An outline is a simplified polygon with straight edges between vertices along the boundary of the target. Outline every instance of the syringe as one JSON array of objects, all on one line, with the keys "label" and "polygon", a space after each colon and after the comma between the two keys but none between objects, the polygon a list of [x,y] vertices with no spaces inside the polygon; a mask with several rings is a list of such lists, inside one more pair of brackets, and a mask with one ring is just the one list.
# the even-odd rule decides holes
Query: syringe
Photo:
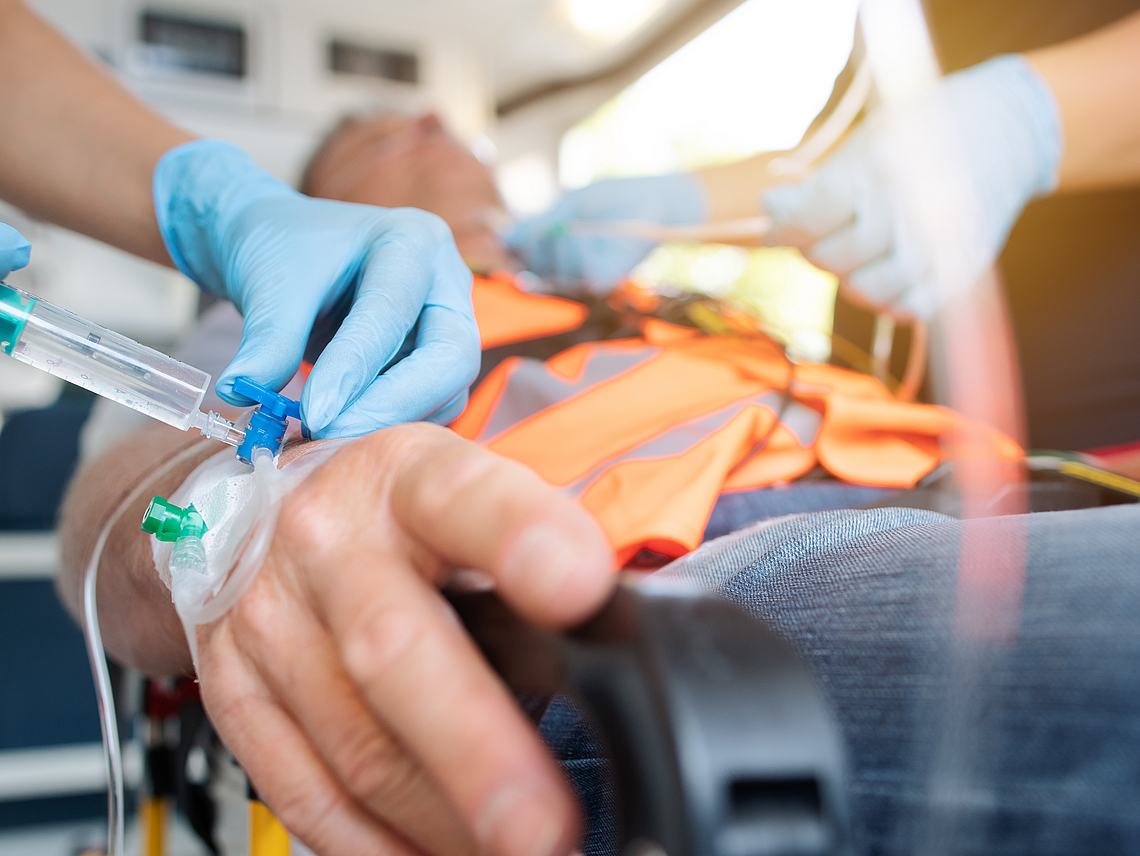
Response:
[{"label": "syringe", "polygon": [[209,374],[84,319],[31,294],[0,281],[0,349],[12,357],[181,430],[198,429],[202,435],[239,447],[246,432],[215,412],[203,413],[200,408],[211,379]]},{"label": "syringe", "polygon": [[772,229],[771,217],[760,216],[690,225],[672,225],[649,221],[633,220],[570,220],[555,227],[558,232],[567,231],[576,234],[631,238],[659,243],[676,242],[699,243],[739,243],[751,245],[760,242]]}]

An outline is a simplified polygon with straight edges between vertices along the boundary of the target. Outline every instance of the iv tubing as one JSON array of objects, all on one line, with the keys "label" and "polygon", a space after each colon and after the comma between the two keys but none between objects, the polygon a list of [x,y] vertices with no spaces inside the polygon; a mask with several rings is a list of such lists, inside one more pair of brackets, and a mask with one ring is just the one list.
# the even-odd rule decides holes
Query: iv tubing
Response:
[{"label": "iv tubing", "polygon": [[141,480],[119,504],[100,533],[85,573],[83,589],[84,617],[84,634],[98,701],[108,784],[108,856],[124,856],[125,819],[124,796],[125,787],[117,719],[108,670],[101,635],[97,610],[97,587],[98,569],[103,550],[113,528],[131,504],[138,500],[147,486],[193,456],[208,444],[208,440],[194,443]]}]

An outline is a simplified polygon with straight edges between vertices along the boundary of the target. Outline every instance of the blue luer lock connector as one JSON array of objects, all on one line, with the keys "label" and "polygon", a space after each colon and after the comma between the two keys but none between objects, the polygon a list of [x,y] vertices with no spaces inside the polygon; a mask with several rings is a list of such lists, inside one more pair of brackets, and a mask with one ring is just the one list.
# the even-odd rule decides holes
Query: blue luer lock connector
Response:
[{"label": "blue luer lock connector", "polygon": [[237,449],[237,457],[244,462],[251,463],[253,450],[260,447],[269,449],[274,456],[279,452],[289,416],[300,420],[300,407],[299,403],[254,382],[247,377],[242,376],[235,379],[233,386],[234,392],[252,399],[261,406],[252,416],[246,431],[245,439]]}]

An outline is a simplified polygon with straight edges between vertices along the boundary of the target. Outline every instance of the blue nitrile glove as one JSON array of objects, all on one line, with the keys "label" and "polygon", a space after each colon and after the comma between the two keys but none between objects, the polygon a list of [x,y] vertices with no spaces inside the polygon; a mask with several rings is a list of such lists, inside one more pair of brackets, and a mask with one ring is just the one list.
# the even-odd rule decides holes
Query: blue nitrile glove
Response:
[{"label": "blue nitrile glove", "polygon": [[[296,372],[315,320],[350,305],[344,322],[316,362],[301,396],[302,420],[315,437],[353,436],[395,423],[424,419],[444,423],[456,417],[466,404],[466,389],[479,370],[480,348],[470,295],[471,277],[456,248],[450,231],[440,218],[417,209],[389,209],[305,197],[259,168],[238,148],[218,140],[197,140],[172,149],[158,161],[153,182],[156,213],[165,244],[178,268],[202,287],[232,300],[244,317],[243,338],[237,355],[216,383],[217,394],[234,404],[251,403],[231,391],[234,379],[242,374],[267,387],[279,390]],[[393,364],[407,338],[409,354]]]},{"label": "blue nitrile glove", "polygon": [[995,260],[1026,203],[1056,187],[1063,144],[1059,111],[1047,82],[1020,55],[1006,55],[950,75],[914,101],[874,113],[819,170],[800,184],[771,187],[761,199],[775,226],[766,243],[801,247],[810,261],[839,275],[853,291],[873,305],[920,318],[929,317],[948,300],[966,291]]},{"label": "blue nitrile glove", "polygon": [[708,220],[708,205],[702,186],[691,176],[680,174],[604,180],[567,193],[546,213],[521,221],[505,236],[506,243],[534,273],[581,285],[596,294],[608,291],[630,272],[655,246],[652,242],[625,237],[615,237],[574,231],[574,221],[639,221],[669,225],[694,225]]},{"label": "blue nitrile glove", "polygon": [[5,277],[14,270],[22,269],[29,263],[31,245],[17,230],[0,222],[0,280]]}]

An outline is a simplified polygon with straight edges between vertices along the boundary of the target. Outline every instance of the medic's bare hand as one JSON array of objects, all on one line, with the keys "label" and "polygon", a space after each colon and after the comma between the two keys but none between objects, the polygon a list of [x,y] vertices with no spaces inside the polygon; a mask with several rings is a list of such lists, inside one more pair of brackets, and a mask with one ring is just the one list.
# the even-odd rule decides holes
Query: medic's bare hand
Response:
[{"label": "medic's bare hand", "polygon": [[1021,211],[1032,198],[1050,192],[1056,184],[1061,151],[1060,116],[1048,85],[1021,56],[1003,56],[951,75],[912,102],[876,112],[813,176],[799,184],[777,186],[762,194],[762,204],[775,223],[766,243],[801,247],[810,261],[837,274],[860,302],[908,316],[928,317],[947,301],[967,290],[996,259]]},{"label": "medic's bare hand", "polygon": [[154,170],[153,186],[158,222],[169,253],[179,269],[204,288],[231,299],[244,316],[243,340],[237,355],[217,383],[218,394],[235,405],[251,404],[231,391],[234,379],[242,374],[278,390],[295,374],[317,317],[348,314],[310,374],[301,399],[303,420],[315,437],[357,436],[396,423],[425,419],[446,424],[465,407],[467,387],[478,371],[480,348],[470,296],[471,278],[442,219],[417,209],[389,209],[304,197],[253,164],[239,149],[218,140],[196,140],[167,151]]},{"label": "medic's bare hand", "polygon": [[493,455],[441,428],[421,423],[381,430],[338,451],[285,499],[272,548],[255,581],[228,615],[199,631],[201,690],[210,718],[265,800],[290,830],[323,856],[358,856],[362,853],[513,856],[562,856],[578,843],[579,821],[569,790],[537,736],[464,631],[436,587],[452,568],[474,568],[493,576],[504,599],[525,616],[549,626],[566,626],[584,618],[603,603],[613,584],[610,552],[591,517],[520,464]]}]

